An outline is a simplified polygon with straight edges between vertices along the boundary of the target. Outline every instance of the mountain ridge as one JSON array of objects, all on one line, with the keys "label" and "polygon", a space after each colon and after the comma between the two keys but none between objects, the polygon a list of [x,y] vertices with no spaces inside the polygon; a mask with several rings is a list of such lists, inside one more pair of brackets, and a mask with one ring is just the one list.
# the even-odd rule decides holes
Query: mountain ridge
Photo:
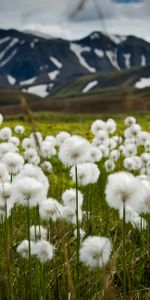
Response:
[{"label": "mountain ridge", "polygon": [[140,38],[133,36],[105,35],[103,32],[96,31],[85,37],[79,40],[74,40],[70,41],[59,38],[50,37],[49,39],[28,33],[21,32],[13,29],[7,30],[0,29],[0,89],[12,88],[17,88],[23,92],[32,92],[31,87],[36,86],[45,85],[44,89],[43,98],[49,95],[71,80],[73,80],[77,77],[84,76],[92,74],[108,72],[121,71],[127,69],[129,70],[137,66],[145,67],[150,65],[150,43]]}]

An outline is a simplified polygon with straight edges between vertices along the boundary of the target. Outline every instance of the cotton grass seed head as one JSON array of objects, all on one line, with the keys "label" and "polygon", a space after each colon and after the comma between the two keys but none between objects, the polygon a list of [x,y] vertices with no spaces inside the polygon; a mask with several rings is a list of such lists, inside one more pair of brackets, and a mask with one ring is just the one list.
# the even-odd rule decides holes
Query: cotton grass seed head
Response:
[{"label": "cotton grass seed head", "polygon": [[91,128],[92,133],[96,136],[99,131],[104,129],[105,127],[105,122],[102,120],[97,120],[93,122]]},{"label": "cotton grass seed head", "polygon": [[59,158],[62,162],[64,165],[69,166],[77,165],[87,160],[89,155],[90,147],[90,146],[89,142],[85,139],[79,136],[73,136],[69,138],[61,145],[59,152]]},{"label": "cotton grass seed head", "polygon": [[0,125],[1,125],[3,121],[3,117],[1,113],[0,115]]},{"label": "cotton grass seed head", "polygon": [[68,132],[62,131],[63,132],[59,132],[56,136],[56,145],[61,146],[67,139],[71,137],[71,136]]},{"label": "cotton grass seed head", "polygon": [[46,240],[47,238],[47,229],[40,225],[34,226],[34,225],[30,227],[30,239],[33,241],[42,240],[40,239]]},{"label": "cotton grass seed head", "polygon": [[17,125],[17,127],[16,125],[14,129],[15,133],[19,134],[23,134],[25,130],[23,126],[21,125]]},{"label": "cotton grass seed head", "polygon": [[84,263],[87,267],[91,268],[95,268],[99,267],[101,268],[105,266],[108,262],[112,250],[112,246],[110,241],[108,238],[96,236],[90,236],[84,240],[80,249],[80,261]]},{"label": "cotton grass seed head", "polygon": [[50,242],[43,240],[39,240],[41,241],[37,241],[34,245],[32,251],[32,255],[34,255],[39,259],[41,263],[44,263],[48,261],[52,260],[52,259],[54,255],[54,249],[53,245],[49,243]]},{"label": "cotton grass seed head", "polygon": [[[74,189],[67,189],[62,195],[62,199],[64,206],[68,206],[74,208],[76,208],[76,190]],[[83,203],[83,197],[82,193],[78,190],[78,207],[80,207],[80,209]]]},{"label": "cotton grass seed head", "polygon": [[29,177],[21,177],[14,181],[12,195],[12,197],[14,197],[16,203],[17,203],[24,206],[36,207],[37,205],[38,204],[45,199],[44,196],[45,193],[44,193],[42,184],[37,180],[33,178]]},{"label": "cotton grass seed head", "polygon": [[[79,164],[77,168],[77,172],[78,184],[81,185],[85,185],[92,184],[97,182],[100,175],[100,171],[97,166],[96,164],[92,163],[82,163],[84,164]],[[72,167],[70,171],[70,176],[72,177],[72,181],[75,182],[76,182],[76,174],[75,167]]]},{"label": "cotton grass seed head", "polygon": [[129,127],[135,124],[136,122],[136,118],[132,116],[129,116],[125,118],[124,122],[127,127]]},{"label": "cotton grass seed head", "polygon": [[48,198],[48,199],[40,203],[39,212],[40,216],[42,220],[47,220],[47,221],[51,220],[55,222],[56,221],[62,218],[62,206],[56,199],[52,198]]},{"label": "cotton grass seed head", "polygon": [[14,175],[18,173],[19,173],[22,168],[24,163],[24,159],[23,158],[20,154],[16,153],[7,152],[2,158],[2,161],[6,166],[9,173]]},{"label": "cotton grass seed head", "polygon": [[141,211],[142,206],[143,202],[143,198],[145,195],[144,186],[143,188],[140,181],[138,178],[127,172],[118,172],[110,175],[108,177],[107,183],[105,191],[106,196],[106,200],[110,207],[112,207],[116,209],[121,209],[122,205],[124,204],[131,207],[134,211],[138,212]]},{"label": "cotton grass seed head", "polygon": [[[29,241],[27,240],[22,241],[18,246],[17,249],[17,253],[21,255],[22,257],[28,259],[29,257]],[[34,246],[34,242],[30,241],[31,252],[32,254],[32,250]]]},{"label": "cotton grass seed head", "polygon": [[10,139],[10,138],[12,135],[12,131],[9,127],[5,127],[1,129],[0,132],[0,139],[5,141]]}]

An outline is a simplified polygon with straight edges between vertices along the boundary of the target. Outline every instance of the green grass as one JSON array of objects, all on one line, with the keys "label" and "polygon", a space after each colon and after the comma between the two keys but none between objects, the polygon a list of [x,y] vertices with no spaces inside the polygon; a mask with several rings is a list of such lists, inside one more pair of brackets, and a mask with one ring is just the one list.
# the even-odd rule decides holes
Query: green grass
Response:
[{"label": "green grass", "polygon": [[[76,274],[76,241],[73,237],[74,226],[61,221],[53,222],[41,222],[42,225],[50,229],[51,242],[56,246],[54,259],[50,262],[42,264],[34,257],[31,260],[31,273],[30,275],[28,260],[21,258],[16,252],[16,248],[21,241],[28,238],[27,217],[27,209],[17,206],[13,210],[13,226],[11,226],[11,217],[5,222],[0,224],[0,249],[1,253],[0,272],[1,276],[0,281],[0,299],[5,300],[65,300],[69,299],[69,293],[71,292],[71,300],[79,299],[74,294],[74,289],[76,294],[77,287]],[[95,235],[105,236],[111,239],[113,246],[113,251],[110,261],[104,269],[90,270],[82,264],[80,266],[80,300],[110,300],[123,299],[123,279],[122,256],[122,223],[119,219],[118,212],[108,206],[105,200],[105,194],[104,192],[108,175],[104,168],[104,159],[98,163],[101,174],[97,183],[93,185],[83,187],[79,187],[84,196],[83,208],[86,212],[88,198],[92,196],[92,228],[89,227],[89,222],[84,218],[82,226],[86,232],[86,237],[90,234]],[[141,234],[137,229],[133,228],[131,224],[126,224],[126,265],[127,287],[127,299],[132,300],[150,299],[150,268],[149,257],[150,253],[149,242],[149,230],[143,230]],[[90,128],[93,121],[99,118],[106,120],[111,116],[117,121],[118,127],[117,133],[122,135],[124,127],[123,120],[126,115],[75,115],[51,113],[39,113],[34,115],[35,129],[41,132],[44,137],[47,135],[55,135],[61,131],[67,131],[73,134],[79,134],[92,141],[92,135]],[[69,169],[63,166],[55,156],[51,160],[53,167],[53,174],[47,175],[50,183],[49,196],[55,198],[61,202],[61,195],[66,189],[71,187],[75,188],[75,184],[71,180],[69,176]],[[17,116],[7,116],[3,126],[9,126],[13,129],[18,124],[25,126],[26,129],[25,136],[30,134],[30,126],[23,115]],[[136,116],[138,122],[144,130],[150,131],[150,113],[142,112],[138,114],[130,114]],[[38,220],[35,209],[30,209],[30,224],[38,224]],[[118,161],[115,171],[122,169]],[[31,294],[29,289],[31,284]]]}]

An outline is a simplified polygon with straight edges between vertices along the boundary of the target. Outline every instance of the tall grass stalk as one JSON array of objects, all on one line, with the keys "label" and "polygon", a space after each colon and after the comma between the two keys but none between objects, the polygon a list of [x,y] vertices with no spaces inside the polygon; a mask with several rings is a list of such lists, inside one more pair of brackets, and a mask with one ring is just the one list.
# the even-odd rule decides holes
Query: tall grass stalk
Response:
[{"label": "tall grass stalk", "polygon": [[76,251],[76,255],[77,259],[76,264],[76,268],[77,284],[77,299],[79,300],[80,298],[80,269],[79,251],[80,249],[80,233],[79,218],[79,214],[78,197],[78,177],[77,166],[75,166],[75,170],[76,186],[76,218],[77,234]]},{"label": "tall grass stalk", "polygon": [[30,211],[29,202],[28,200],[27,213],[27,217],[28,233],[28,245],[29,249],[28,247],[29,255],[29,294],[30,300],[32,300],[32,275],[31,271],[32,273],[31,266],[31,248],[30,233]]},{"label": "tall grass stalk", "polygon": [[126,287],[126,219],[125,215],[126,217],[125,205],[125,201],[123,201],[123,221],[122,236],[122,256],[123,272],[123,300],[127,300]]}]

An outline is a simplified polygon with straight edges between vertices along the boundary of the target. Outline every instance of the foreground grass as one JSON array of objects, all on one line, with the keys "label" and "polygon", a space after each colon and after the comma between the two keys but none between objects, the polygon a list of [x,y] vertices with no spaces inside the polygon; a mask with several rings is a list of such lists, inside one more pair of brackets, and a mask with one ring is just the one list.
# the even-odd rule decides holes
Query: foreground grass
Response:
[{"label": "foreground grass", "polygon": [[[0,223],[1,253],[1,261],[0,265],[1,277],[0,299],[28,300],[35,299],[43,300],[50,299],[59,300],[77,299],[74,293],[74,288],[76,291],[76,275],[75,260],[76,244],[73,232],[75,227],[59,221],[55,223],[51,222],[43,222],[41,223],[49,229],[49,238],[56,248],[54,260],[45,264],[41,264],[34,258],[32,258],[31,265],[31,277],[29,277],[29,268],[28,261],[19,257],[16,252],[16,248],[20,241],[27,239],[27,212],[26,208],[16,207],[13,210],[13,218],[4,224]],[[81,300],[108,299],[123,299],[123,282],[122,255],[121,249],[122,245],[122,223],[119,219],[118,212],[109,208],[105,201],[105,196],[104,192],[108,174],[106,172],[103,165],[104,161],[98,163],[101,174],[97,184],[79,188],[84,193],[84,201],[83,208],[86,212],[88,200],[91,196],[92,208],[92,226],[89,226],[89,222],[85,217],[82,226],[86,233],[86,236],[93,235],[107,236],[112,240],[113,246],[113,254],[109,264],[102,270],[97,269],[92,271],[81,264],[80,282]],[[127,285],[127,299],[133,300],[150,299],[150,265],[149,260],[150,250],[149,246],[150,236],[150,230],[140,231],[129,224],[126,227],[126,263]],[[61,131],[67,131],[73,134],[79,134],[91,140],[92,136],[90,129],[91,123],[98,118],[105,120],[109,117],[114,117],[118,124],[118,134],[122,134],[124,128],[123,121],[124,115],[113,116],[91,115],[69,115],[43,113],[34,115],[35,129],[41,132],[43,136],[50,135],[55,135]],[[50,183],[49,196],[55,198],[61,202],[61,195],[66,189],[71,187],[75,188],[69,177],[69,169],[63,166],[57,159],[57,157],[53,157],[51,161],[53,165],[53,173],[48,176]],[[6,117],[5,126],[13,127],[20,124],[26,127],[26,135],[30,134],[30,126],[26,121],[24,116]],[[150,117],[148,113],[136,114],[137,122],[142,125],[143,130],[150,131]],[[30,224],[38,224],[38,219],[35,208],[30,211]],[[115,171],[122,169],[121,161],[118,161]],[[31,284],[32,294],[28,290]],[[8,234],[5,236],[6,229]]]}]

